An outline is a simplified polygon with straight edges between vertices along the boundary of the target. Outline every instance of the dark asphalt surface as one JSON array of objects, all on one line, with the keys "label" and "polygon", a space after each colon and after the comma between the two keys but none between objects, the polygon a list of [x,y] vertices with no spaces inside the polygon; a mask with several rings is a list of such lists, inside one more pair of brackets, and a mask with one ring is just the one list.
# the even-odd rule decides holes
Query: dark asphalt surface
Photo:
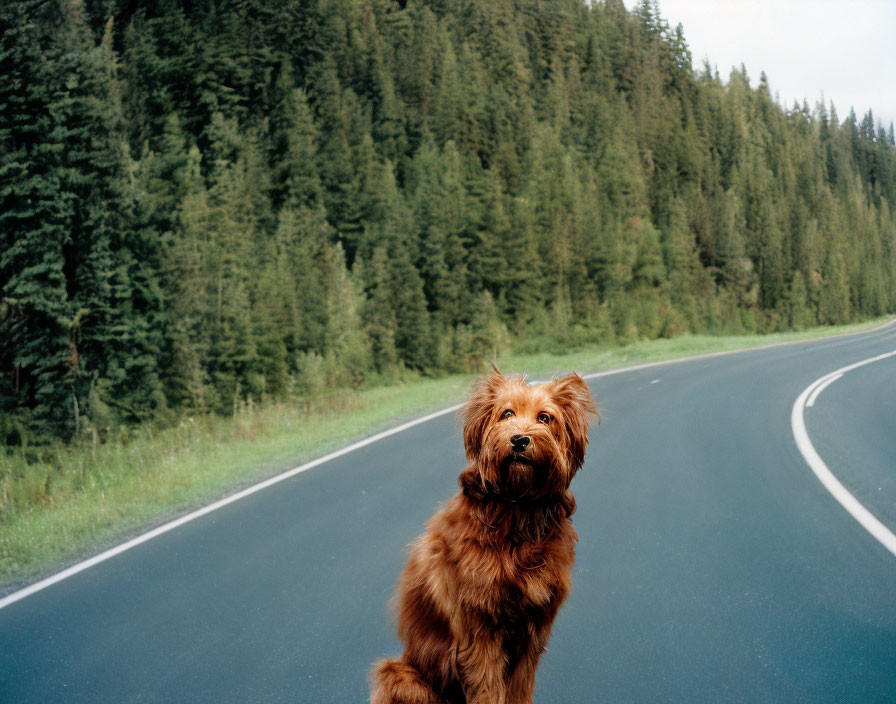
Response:
[{"label": "dark asphalt surface", "polygon": [[[561,610],[537,679],[536,702],[837,702],[896,702],[896,561],[824,489],[796,450],[789,419],[794,399],[815,379],[841,366],[896,349],[896,326],[861,336],[747,352],[596,378],[590,385],[603,410],[603,424],[593,432],[587,463],[572,485],[580,508],[574,519],[580,538],[571,597]],[[386,609],[408,545],[438,504],[452,496],[464,461],[460,437],[450,414],[411,428],[239,501],[0,610],[0,702],[340,702],[367,702],[366,674],[374,659],[400,652]],[[896,530],[896,359],[852,371],[824,391],[805,417],[812,442],[835,474],[883,521]]]}]

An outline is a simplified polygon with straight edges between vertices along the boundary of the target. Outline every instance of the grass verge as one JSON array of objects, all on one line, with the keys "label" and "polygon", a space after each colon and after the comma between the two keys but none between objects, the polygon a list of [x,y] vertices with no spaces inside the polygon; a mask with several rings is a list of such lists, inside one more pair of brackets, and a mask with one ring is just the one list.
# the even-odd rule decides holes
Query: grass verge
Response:
[{"label": "grass verge", "polygon": [[[187,418],[176,427],[164,429],[139,428],[101,445],[58,446],[27,464],[23,454],[0,455],[0,593],[5,593],[82,557],[189,510],[389,426],[463,400],[475,375],[456,375],[338,394],[301,405],[244,406],[233,418]],[[650,362],[870,330],[884,322],[881,318],[864,324],[762,336],[685,336],[669,340],[644,341],[617,348],[591,347],[564,354],[508,354],[497,362],[504,372],[525,372],[536,378],[574,369],[586,373]]]}]

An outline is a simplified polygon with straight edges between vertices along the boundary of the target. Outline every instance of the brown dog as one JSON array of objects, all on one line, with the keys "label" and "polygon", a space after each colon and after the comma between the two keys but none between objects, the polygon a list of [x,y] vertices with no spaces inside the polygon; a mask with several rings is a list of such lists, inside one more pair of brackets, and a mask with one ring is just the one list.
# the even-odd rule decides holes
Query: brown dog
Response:
[{"label": "brown dog", "polygon": [[427,531],[412,545],[409,559],[398,584],[398,634],[405,644],[403,657],[378,661],[373,669],[371,704],[524,704],[532,701],[536,667],[547,642],[558,608],[570,590],[576,533],[570,519],[576,505],[568,486],[584,461],[590,415],[598,410],[582,377],[575,374],[545,384],[527,385],[524,376],[505,376],[497,371],[479,382],[461,413],[466,454],[471,464],[459,475],[460,492],[429,520]]}]

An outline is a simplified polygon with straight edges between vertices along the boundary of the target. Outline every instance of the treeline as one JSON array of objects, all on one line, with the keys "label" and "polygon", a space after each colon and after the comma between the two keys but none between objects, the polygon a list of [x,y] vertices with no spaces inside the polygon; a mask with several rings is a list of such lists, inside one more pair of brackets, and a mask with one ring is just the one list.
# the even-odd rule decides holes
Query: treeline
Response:
[{"label": "treeline", "polygon": [[778,105],[764,76],[754,90],[743,67],[724,79],[708,66],[695,73],[685,38],[647,1],[629,13],[620,0],[146,0],[21,0],[3,3],[0,57],[0,431],[8,444],[33,435],[66,437],[134,422],[208,411],[227,413],[243,400],[298,396],[413,371],[424,374],[470,369],[508,345],[561,347],[699,332],[767,331],[846,322],[896,308],[896,152],[893,131],[852,113],[842,122],[832,106]]}]

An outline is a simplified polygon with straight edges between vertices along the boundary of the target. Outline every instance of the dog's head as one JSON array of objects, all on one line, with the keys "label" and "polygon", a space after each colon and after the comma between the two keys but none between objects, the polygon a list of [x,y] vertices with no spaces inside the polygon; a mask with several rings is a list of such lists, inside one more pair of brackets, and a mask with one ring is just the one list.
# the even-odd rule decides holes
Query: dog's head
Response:
[{"label": "dog's head", "polygon": [[597,407],[583,378],[575,373],[554,381],[527,385],[525,376],[505,376],[496,370],[493,374],[480,380],[475,386],[471,397],[461,412],[466,455],[478,471],[483,488],[511,498],[558,494],[567,490],[574,475],[583,464],[588,440],[589,416],[597,414]]}]

